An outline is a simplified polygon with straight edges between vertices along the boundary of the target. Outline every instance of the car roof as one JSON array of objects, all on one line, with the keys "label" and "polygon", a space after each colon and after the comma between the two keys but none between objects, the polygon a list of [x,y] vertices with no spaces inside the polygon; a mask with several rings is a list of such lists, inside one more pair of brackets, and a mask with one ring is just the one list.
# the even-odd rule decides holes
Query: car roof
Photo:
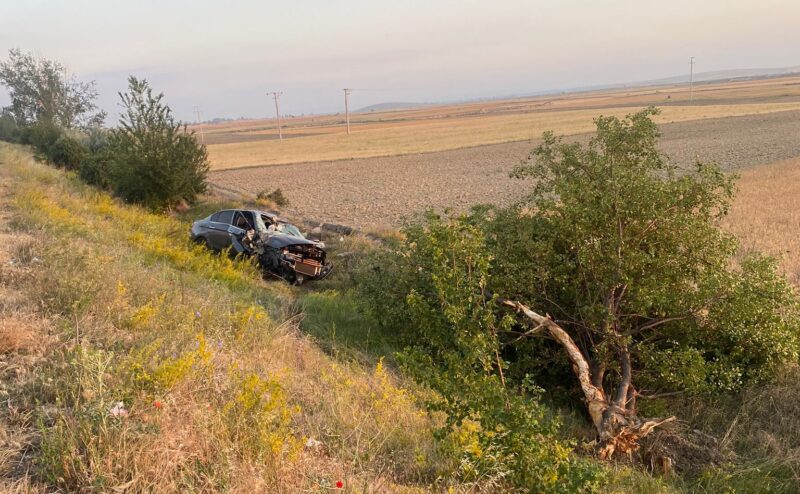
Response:
[{"label": "car roof", "polygon": [[263,215],[268,217],[272,219],[278,219],[278,217],[276,214],[268,212],[257,210],[250,210],[253,212],[257,214]]},{"label": "car roof", "polygon": [[264,211],[259,210],[239,209],[222,209],[212,213],[212,217],[215,214],[227,211],[241,212],[246,211],[261,215],[264,215],[272,219],[278,219],[278,216],[276,214]]}]

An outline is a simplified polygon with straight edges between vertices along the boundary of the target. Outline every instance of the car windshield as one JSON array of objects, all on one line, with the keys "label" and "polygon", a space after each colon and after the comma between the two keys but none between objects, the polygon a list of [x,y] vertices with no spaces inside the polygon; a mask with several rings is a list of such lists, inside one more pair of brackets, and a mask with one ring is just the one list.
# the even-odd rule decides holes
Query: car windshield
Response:
[{"label": "car windshield", "polygon": [[255,214],[256,222],[256,223],[255,227],[258,232],[265,233],[268,231],[263,219],[262,215],[258,214]]},{"label": "car windshield", "polygon": [[275,231],[280,233],[297,237],[301,238],[305,238],[299,230],[298,228],[291,224],[282,222],[276,222],[275,227]]}]

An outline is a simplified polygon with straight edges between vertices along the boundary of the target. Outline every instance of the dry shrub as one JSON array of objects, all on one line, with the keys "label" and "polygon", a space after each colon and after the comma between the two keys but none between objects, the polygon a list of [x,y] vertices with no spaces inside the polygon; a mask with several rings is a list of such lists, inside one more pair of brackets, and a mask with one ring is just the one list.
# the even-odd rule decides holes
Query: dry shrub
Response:
[{"label": "dry shrub", "polygon": [[267,209],[274,210],[288,206],[290,203],[280,188],[271,191],[268,189],[264,189],[257,194],[256,199],[256,205]]},{"label": "dry shrub", "polygon": [[380,240],[399,241],[403,239],[403,235],[399,228],[385,224],[380,225],[376,225],[365,228],[363,233],[368,237],[376,238]]},{"label": "dry shrub", "polygon": [[686,422],[666,432],[655,433],[642,450],[646,460],[654,459],[657,467],[659,457],[672,455],[675,467],[697,492],[758,492],[795,493],[800,482],[800,402],[796,398],[800,393],[800,368],[795,365],[788,368],[770,384],[753,385],[740,393],[713,397],[689,397],[669,403]]},{"label": "dry shrub", "polygon": [[0,354],[11,353],[32,353],[41,348],[42,344],[41,333],[41,329],[46,323],[35,316],[30,315],[12,314],[7,315],[0,315]]},{"label": "dry shrub", "polygon": [[720,466],[733,460],[735,456],[732,451],[721,448],[718,438],[696,429],[692,429],[684,423],[672,423],[664,427],[657,429],[642,441],[641,448],[637,453],[639,461],[647,466],[651,472],[668,475],[675,471],[684,474],[695,475],[706,469]]},{"label": "dry shrub", "polygon": [[[13,232],[0,232],[0,269],[0,286],[4,285],[9,286],[24,280],[29,276],[32,265],[41,262],[33,253],[38,244],[32,236],[25,233],[11,231]],[[0,297],[0,309],[7,309],[19,302],[14,292],[6,296]]]}]

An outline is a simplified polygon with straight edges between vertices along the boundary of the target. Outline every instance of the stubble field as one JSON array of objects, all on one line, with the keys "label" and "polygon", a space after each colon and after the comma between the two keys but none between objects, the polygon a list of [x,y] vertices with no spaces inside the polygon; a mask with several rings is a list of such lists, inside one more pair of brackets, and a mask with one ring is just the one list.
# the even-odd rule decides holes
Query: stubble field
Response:
[{"label": "stubble field", "polygon": [[764,252],[778,259],[782,269],[796,286],[800,287],[800,158],[795,158],[741,171],[738,183],[738,190],[729,215],[722,225],[739,239],[743,249]]},{"label": "stubble field", "polygon": [[[464,209],[476,203],[507,204],[525,195],[528,185],[508,177],[511,169],[528,155],[538,140],[522,141],[420,154],[269,166],[212,172],[211,183],[227,191],[253,196],[263,189],[281,188],[291,205],[284,211],[294,216],[361,227],[396,226],[408,215],[430,207]],[[678,165],[689,166],[697,159],[717,162],[726,170],[738,170],[800,156],[800,110],[727,118],[698,120],[662,125],[661,149]],[[572,138],[585,141],[589,136],[584,134]]]},{"label": "stubble field", "polygon": [[352,135],[345,135],[344,115],[328,115],[283,119],[284,140],[279,142],[274,119],[230,122],[197,128],[208,145],[212,167],[217,170],[256,166],[425,153],[538,138],[544,130],[552,130],[559,134],[574,135],[593,130],[592,118],[600,114],[622,116],[644,106],[653,105],[661,107],[663,113],[655,119],[661,124],[711,118],[731,117],[800,109],[800,76],[771,79],[696,85],[691,103],[686,85],[634,88],[542,97],[487,101],[422,107],[402,110],[355,113],[351,115]]}]

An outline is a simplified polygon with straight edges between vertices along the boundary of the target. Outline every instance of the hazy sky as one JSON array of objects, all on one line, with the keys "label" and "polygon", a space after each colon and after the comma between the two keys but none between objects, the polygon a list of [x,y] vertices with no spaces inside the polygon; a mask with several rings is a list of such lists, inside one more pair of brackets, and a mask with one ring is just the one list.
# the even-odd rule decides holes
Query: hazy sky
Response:
[{"label": "hazy sky", "polygon": [[[652,79],[687,73],[689,55],[697,57],[696,71],[800,65],[800,0],[285,0],[281,1],[141,0],[126,2],[110,0],[0,0],[0,58],[13,46],[60,61],[81,78],[98,80],[102,105],[116,120],[117,92],[125,88],[128,73],[147,78],[164,95],[180,119],[193,120],[193,106],[199,106],[204,117],[273,116],[274,108],[265,91],[282,90],[281,107],[283,113],[334,112],[342,110],[342,87],[353,87],[352,108],[384,101],[438,101],[528,93],[544,90]],[[8,104],[8,95],[0,88],[0,104]]]}]

